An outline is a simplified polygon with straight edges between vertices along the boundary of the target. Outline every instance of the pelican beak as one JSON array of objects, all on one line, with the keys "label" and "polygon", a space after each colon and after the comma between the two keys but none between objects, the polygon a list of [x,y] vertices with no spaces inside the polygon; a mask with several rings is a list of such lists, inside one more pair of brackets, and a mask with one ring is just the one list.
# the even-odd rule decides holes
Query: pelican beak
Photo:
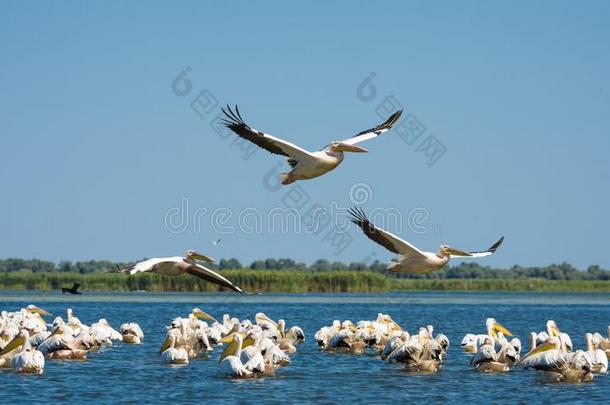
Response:
[{"label": "pelican beak", "polygon": [[466,257],[471,256],[473,255],[469,253],[455,248],[450,247],[446,247],[445,250],[445,251],[451,255],[460,256],[464,256]]},{"label": "pelican beak", "polygon": [[219,359],[219,363],[227,357],[233,355],[237,352],[237,341],[233,339],[233,336],[231,336],[231,341],[230,343],[225,349],[221,355]]},{"label": "pelican beak", "polygon": [[556,348],[556,344],[553,342],[548,342],[539,346],[525,355],[520,361],[519,363],[521,363],[526,359],[530,357],[547,351],[552,350]]},{"label": "pelican beak", "polygon": [[559,329],[556,325],[551,325],[550,329],[552,333],[553,336],[559,337],[561,333]]},{"label": "pelican beak", "polygon": [[212,322],[216,322],[219,323],[215,318],[198,308],[197,308],[193,310],[193,314],[194,314],[196,318],[201,319]]},{"label": "pelican beak", "polygon": [[192,254],[191,253],[191,258],[195,260],[198,260],[203,261],[209,263],[214,263],[215,261],[214,259],[208,256],[196,252]]},{"label": "pelican beak", "polygon": [[32,306],[28,311],[29,312],[38,314],[42,316],[52,316],[52,314],[47,311],[36,306]]},{"label": "pelican beak", "polygon": [[159,353],[163,353],[165,351],[169,348],[171,343],[171,338],[170,340],[169,335],[165,340],[159,352]]},{"label": "pelican beak", "polygon": [[495,332],[501,332],[506,336],[512,337],[513,336],[511,332],[502,325],[496,322],[493,326]]},{"label": "pelican beak", "polygon": [[253,345],[255,342],[253,338],[247,338],[242,341],[242,349],[247,347]]},{"label": "pelican beak", "polygon": [[368,152],[368,150],[364,148],[355,145],[351,145],[346,143],[342,143],[338,142],[331,148],[335,151],[340,152],[349,152],[364,153]]},{"label": "pelican beak", "polygon": [[2,356],[12,351],[25,343],[25,340],[23,336],[19,335],[18,336],[8,343],[6,347],[1,351],[0,352],[0,356]]}]

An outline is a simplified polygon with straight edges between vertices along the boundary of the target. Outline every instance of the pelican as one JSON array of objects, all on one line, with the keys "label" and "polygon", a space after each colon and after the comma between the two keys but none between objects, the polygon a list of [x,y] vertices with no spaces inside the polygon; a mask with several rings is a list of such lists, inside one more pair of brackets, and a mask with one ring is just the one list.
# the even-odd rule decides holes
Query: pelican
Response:
[{"label": "pelican", "polygon": [[426,328],[420,328],[418,335],[411,336],[409,340],[400,345],[386,357],[388,362],[394,361],[405,364],[406,370],[417,372],[438,372],[442,363],[442,356],[443,350],[439,343],[432,337]]},{"label": "pelican", "polygon": [[461,257],[462,258],[476,258],[485,257],[491,255],[499,248],[505,238],[503,236],[487,250],[478,252],[467,252],[445,245],[441,245],[438,253],[426,252],[420,250],[408,242],[380,228],[378,228],[369,221],[362,209],[356,208],[352,208],[349,212],[351,216],[350,220],[361,228],[365,235],[370,239],[383,246],[390,251],[399,255],[399,261],[392,263],[388,266],[387,271],[393,273],[401,273],[424,274],[439,270],[445,266],[451,258]]},{"label": "pelican", "polygon": [[606,373],[608,369],[608,359],[605,352],[599,348],[595,348],[593,341],[594,339],[592,333],[587,333],[585,336],[585,340],[587,347],[586,353],[591,357],[592,361],[592,373]]},{"label": "pelican", "polygon": [[124,343],[135,344],[140,344],[144,337],[144,333],[140,327],[137,323],[125,323],[120,326],[120,332],[122,335]]},{"label": "pelican", "polygon": [[[243,364],[241,358],[243,343],[243,336],[239,333],[237,333],[231,337],[231,342],[220,357],[220,368],[222,373],[227,376],[235,378],[249,378],[254,376],[254,372],[248,367],[249,363]],[[227,343],[228,339],[225,340]]]},{"label": "pelican", "polygon": [[160,350],[162,361],[169,364],[189,364],[189,357],[187,352],[185,348],[180,347],[176,347],[177,338],[175,334],[168,334],[168,335],[163,345]]},{"label": "pelican", "polygon": [[88,345],[83,340],[84,335],[76,340],[72,335],[71,330],[68,326],[59,324],[55,329],[53,333],[44,341],[38,346],[38,350],[42,353],[53,359],[74,360],[82,360],[86,359]]},{"label": "pelican", "polygon": [[0,358],[21,346],[21,350],[17,354],[12,357],[11,364],[13,370],[18,373],[29,374],[42,374],[44,370],[45,362],[43,354],[39,351],[32,348],[29,341],[30,337],[29,333],[26,329],[22,329],[19,333],[0,353]]},{"label": "pelican", "polygon": [[608,334],[608,337],[603,337],[600,333],[596,332],[593,335],[593,336],[597,343],[596,344],[598,348],[604,351],[608,359],[610,359],[610,327],[609,325],[607,330]]},{"label": "pelican", "polygon": [[196,252],[192,250],[187,250],[185,257],[175,256],[176,257],[154,258],[140,262],[119,271],[125,274],[131,275],[142,272],[146,272],[155,273],[168,276],[178,276],[186,273],[203,279],[207,281],[235,291],[242,294],[247,294],[247,293],[219,274],[196,262],[201,261],[208,263],[212,263],[215,261],[209,257]]},{"label": "pelican", "polygon": [[579,383],[593,380],[592,367],[593,369],[592,360],[586,352],[579,350],[572,353],[567,352],[565,344],[561,339],[561,337],[551,336],[547,342],[542,345],[537,347],[526,354],[517,364],[526,367],[531,367],[537,370],[541,371],[541,380],[544,382],[556,382]]},{"label": "pelican", "polygon": [[221,119],[225,126],[242,138],[274,154],[285,156],[292,169],[289,173],[282,173],[282,184],[287,185],[299,180],[304,180],[318,177],[336,168],[344,160],[344,152],[369,152],[356,144],[376,137],[389,130],[400,118],[402,110],[396,111],[383,123],[373,128],[361,132],[343,141],[334,141],[320,151],[310,152],[296,145],[273,136],[259,131],[251,127],[244,122],[237,107],[233,110],[227,105],[227,110],[221,109],[226,117]]}]

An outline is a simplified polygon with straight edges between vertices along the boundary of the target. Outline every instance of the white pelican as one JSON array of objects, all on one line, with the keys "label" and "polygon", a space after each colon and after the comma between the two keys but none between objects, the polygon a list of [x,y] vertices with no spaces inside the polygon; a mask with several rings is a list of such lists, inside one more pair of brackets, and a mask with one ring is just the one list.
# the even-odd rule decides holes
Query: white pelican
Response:
[{"label": "white pelican", "polygon": [[140,262],[119,271],[126,274],[131,275],[141,272],[149,272],[169,276],[178,276],[186,273],[203,279],[210,282],[243,294],[247,293],[236,286],[230,280],[196,262],[201,261],[212,264],[214,260],[207,256],[198,253],[192,250],[187,250],[185,257],[175,256],[176,257],[154,258]]},{"label": "white pelican", "polygon": [[402,344],[399,344],[397,348],[387,356],[387,362],[393,361],[405,364],[406,370],[417,372],[438,372],[442,363],[442,356],[443,350],[439,343],[434,339],[430,335],[429,331],[425,328],[420,328],[418,335],[411,336],[410,339]]},{"label": "white pelican", "polygon": [[31,347],[29,340],[30,338],[29,333],[26,329],[22,329],[19,333],[0,353],[0,358],[21,346],[21,350],[17,354],[12,357],[11,364],[13,370],[18,373],[31,374],[42,374],[44,370],[45,362],[43,354],[39,351]]},{"label": "white pelican", "polygon": [[89,347],[83,340],[84,335],[78,338],[74,338],[71,333],[71,329],[66,325],[59,324],[55,329],[53,333],[44,341],[38,346],[38,350],[45,355],[53,359],[76,360],[83,360],[87,358],[86,354]]},{"label": "white pelican", "polygon": [[[254,376],[254,372],[252,371],[249,363],[243,364],[241,358],[243,343],[243,338],[240,333],[236,333],[231,338],[231,342],[224,351],[220,358],[220,369],[223,374],[230,377],[239,378],[249,378]],[[264,364],[263,369],[261,372],[264,371]],[[225,341],[228,341],[227,337]]]},{"label": "white pelican", "polygon": [[445,266],[451,258],[478,258],[491,255],[499,248],[505,237],[501,238],[489,248],[487,250],[478,252],[467,252],[444,245],[442,245],[437,253],[425,252],[420,250],[408,242],[380,228],[378,228],[369,221],[362,209],[358,208],[353,208],[349,210],[351,217],[351,221],[360,227],[366,236],[384,247],[388,250],[399,255],[399,261],[390,264],[387,269],[388,272],[397,273],[403,273],[424,274],[439,270]]},{"label": "white pelican", "polygon": [[169,364],[189,364],[189,357],[187,352],[185,348],[180,347],[176,347],[177,338],[175,334],[168,334],[164,343],[160,350],[161,356],[162,361]]},{"label": "white pelican", "polygon": [[580,350],[573,353],[567,352],[565,346],[560,337],[552,336],[549,341],[527,353],[517,364],[526,367],[531,367],[542,372],[541,379],[544,382],[557,382],[578,383],[591,381],[593,379],[592,368],[593,367],[591,358],[587,353]]},{"label": "white pelican", "polygon": [[599,348],[595,348],[593,342],[593,336],[590,332],[585,335],[585,340],[587,347],[586,353],[591,357],[592,361],[592,373],[606,373],[608,369],[608,359],[605,352]]},{"label": "white pelican", "polygon": [[504,372],[509,371],[511,366],[518,360],[518,353],[514,346],[510,342],[505,342],[500,345],[500,350],[496,351],[497,342],[494,342],[494,337],[487,337],[479,348],[470,363],[479,371],[487,373],[494,372]]},{"label": "white pelican", "polygon": [[310,152],[296,145],[252,128],[244,122],[236,105],[234,112],[228,105],[227,110],[221,109],[227,118],[222,118],[223,123],[240,137],[274,154],[285,156],[293,170],[288,173],[282,173],[282,184],[287,185],[299,180],[304,180],[318,177],[336,168],[344,160],[344,152],[368,152],[363,148],[355,145],[356,144],[376,137],[389,130],[400,118],[402,110],[395,112],[383,123],[373,128],[361,132],[343,141],[334,141],[320,151]]},{"label": "white pelican", "polygon": [[604,351],[608,359],[610,359],[610,326],[608,326],[608,337],[603,337],[600,333],[596,332],[592,335],[596,341],[596,346],[600,349]]},{"label": "white pelican", "polygon": [[137,323],[125,323],[120,326],[120,332],[122,335],[124,343],[135,344],[140,344],[144,337],[144,333],[140,327]]}]

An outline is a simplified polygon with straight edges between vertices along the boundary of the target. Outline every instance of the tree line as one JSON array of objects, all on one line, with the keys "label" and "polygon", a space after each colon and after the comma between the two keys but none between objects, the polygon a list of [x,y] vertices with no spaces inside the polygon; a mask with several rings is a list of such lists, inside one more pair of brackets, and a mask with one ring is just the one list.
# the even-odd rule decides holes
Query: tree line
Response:
[{"label": "tree line", "polygon": [[[410,279],[518,279],[531,278],[568,281],[573,280],[610,280],[610,270],[603,269],[596,265],[589,266],[586,270],[581,270],[567,263],[553,264],[542,267],[526,267],[515,265],[508,269],[500,269],[483,266],[475,262],[464,262],[453,266],[448,266],[439,271],[423,275],[402,274],[391,277]],[[256,260],[248,266],[244,266],[237,258],[220,259],[216,267],[221,270],[252,270],[318,272],[343,271],[383,273],[388,265],[377,260],[369,264],[358,262],[347,263],[320,259],[309,265],[287,258]],[[22,272],[41,273],[72,273],[85,274],[109,272],[126,266],[128,263],[99,260],[79,261],[75,262],[63,261],[57,263],[36,259],[9,258],[0,260],[0,273]]]}]

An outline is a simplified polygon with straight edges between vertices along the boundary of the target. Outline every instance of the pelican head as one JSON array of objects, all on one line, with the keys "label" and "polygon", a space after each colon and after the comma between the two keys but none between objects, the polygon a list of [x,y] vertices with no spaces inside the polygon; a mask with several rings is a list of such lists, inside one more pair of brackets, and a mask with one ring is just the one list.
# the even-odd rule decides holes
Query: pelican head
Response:
[{"label": "pelican head", "polygon": [[190,261],[200,260],[209,263],[214,263],[215,261],[214,259],[210,258],[211,257],[199,253],[193,250],[188,250],[186,253],[186,258]]},{"label": "pelican head", "polygon": [[51,316],[52,314],[32,304],[31,304],[26,307],[27,312],[34,314],[37,314],[43,316]]},{"label": "pelican head", "polygon": [[553,336],[557,337],[560,336],[561,332],[554,321],[552,320],[548,320],[546,324],[547,328],[547,334],[548,332],[549,336]]},{"label": "pelican head", "polygon": [[488,318],[486,321],[486,325],[488,333],[488,335],[495,337],[497,337],[497,333],[500,332],[504,335],[512,337],[513,336],[511,332],[502,325],[497,322],[494,318]]},{"label": "pelican head", "polygon": [[214,322],[218,322],[215,318],[203,311],[199,308],[194,308],[192,311],[192,315],[194,315],[197,319],[201,319],[207,321]]},{"label": "pelican head", "polygon": [[21,346],[26,346],[26,348],[29,343],[30,335],[26,329],[22,329],[16,337],[4,347],[2,351],[0,351],[0,356],[7,354]]},{"label": "pelican head", "polygon": [[364,148],[354,145],[352,145],[345,143],[337,141],[333,141],[330,145],[330,150],[334,152],[350,152],[363,153],[368,152],[368,150]]}]

